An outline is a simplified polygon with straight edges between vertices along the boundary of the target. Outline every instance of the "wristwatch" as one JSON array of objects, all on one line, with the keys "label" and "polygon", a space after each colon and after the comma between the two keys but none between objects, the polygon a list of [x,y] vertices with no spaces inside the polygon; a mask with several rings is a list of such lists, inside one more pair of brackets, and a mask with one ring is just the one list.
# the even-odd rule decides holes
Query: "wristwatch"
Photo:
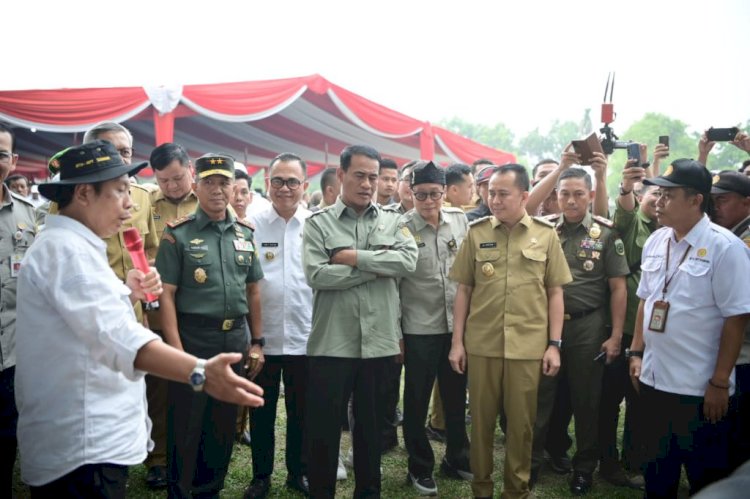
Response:
[{"label": "wristwatch", "polygon": [[250,343],[253,346],[257,345],[263,347],[265,346],[265,340],[264,336],[259,338],[251,338]]},{"label": "wristwatch", "polygon": [[203,390],[206,378],[205,371],[206,360],[202,359],[197,359],[196,365],[191,372],[189,378],[189,383],[192,387],[195,392],[202,392]]},{"label": "wristwatch", "polygon": [[559,349],[561,349],[562,345],[562,340],[556,340],[550,339],[548,342],[548,346],[554,346],[558,348]]},{"label": "wristwatch", "polygon": [[620,183],[619,188],[619,193],[622,197],[622,195],[627,195],[633,192],[632,189],[629,191],[624,190],[623,185],[624,184]]},{"label": "wristwatch", "polygon": [[625,352],[625,356],[628,360],[629,359],[633,357],[643,358],[643,351],[632,350],[628,348],[626,348]]}]

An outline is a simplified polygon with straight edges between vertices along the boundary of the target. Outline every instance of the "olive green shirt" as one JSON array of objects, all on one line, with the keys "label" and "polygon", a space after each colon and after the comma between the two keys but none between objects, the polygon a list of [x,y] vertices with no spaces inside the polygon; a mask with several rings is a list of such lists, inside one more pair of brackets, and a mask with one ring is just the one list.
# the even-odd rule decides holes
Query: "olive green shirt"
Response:
[{"label": "olive green shirt", "polygon": [[246,284],[256,282],[264,277],[254,242],[252,229],[244,222],[238,221],[229,210],[224,221],[212,221],[199,206],[195,213],[167,225],[162,238],[156,260],[156,266],[164,283],[177,286],[175,301],[177,313],[196,314],[219,319],[234,319],[247,315],[249,311],[246,293]]},{"label": "olive green shirt", "polygon": [[[335,204],[313,214],[306,221],[303,236],[303,267],[307,282],[314,291],[312,327],[307,349],[308,355],[350,358],[375,358],[395,355],[400,352],[398,327],[399,303],[397,279],[415,271],[418,253],[416,243],[409,230],[399,223],[400,216],[398,212],[377,207],[373,203],[359,215],[338,198]],[[357,250],[357,267],[329,263],[336,249],[352,248]]]},{"label": "olive green shirt", "polygon": [[0,187],[4,193],[3,201],[0,205],[0,372],[16,365],[15,341],[17,276],[21,260],[36,237],[36,216],[33,204],[12,192],[1,182]]},{"label": "olive green shirt", "polygon": [[523,218],[510,230],[493,216],[479,219],[471,224],[450,272],[450,278],[462,284],[472,287],[469,312],[464,335],[464,342],[467,353],[478,356],[525,360],[541,360],[546,349],[548,340],[548,310],[547,289],[564,285],[572,280],[553,225],[546,221],[524,214]]},{"label": "olive green shirt", "polygon": [[637,203],[634,210],[628,211],[621,206],[618,198],[614,215],[615,228],[620,235],[624,245],[627,263],[631,272],[627,278],[627,306],[623,333],[631,336],[634,330],[637,311],[640,300],[637,295],[637,291],[641,275],[640,267],[643,248],[647,239],[656,228],[656,223],[648,218],[641,210]]},{"label": "olive green shirt", "polygon": [[415,238],[419,253],[415,272],[400,279],[401,314],[402,333],[430,335],[449,333],[453,331],[453,305],[457,284],[448,278],[449,273],[459,248],[468,230],[468,222],[462,210],[454,208],[442,208],[437,229],[429,224],[414,209],[401,217],[401,222],[407,226]]}]

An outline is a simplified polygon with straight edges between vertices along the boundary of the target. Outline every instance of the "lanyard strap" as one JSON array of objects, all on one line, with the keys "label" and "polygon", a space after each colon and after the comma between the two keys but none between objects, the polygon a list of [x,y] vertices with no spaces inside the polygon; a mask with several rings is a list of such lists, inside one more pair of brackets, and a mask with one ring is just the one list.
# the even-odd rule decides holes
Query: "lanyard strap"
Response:
[{"label": "lanyard strap", "polygon": [[689,244],[686,250],[672,274],[668,279],[667,275],[669,271],[669,265],[670,247],[671,239],[668,238],[667,241],[666,263],[665,274],[665,281],[664,286],[662,291],[663,295],[662,299],[664,299],[668,290],[668,286],[679,270],[680,265],[684,262],[692,246]]}]

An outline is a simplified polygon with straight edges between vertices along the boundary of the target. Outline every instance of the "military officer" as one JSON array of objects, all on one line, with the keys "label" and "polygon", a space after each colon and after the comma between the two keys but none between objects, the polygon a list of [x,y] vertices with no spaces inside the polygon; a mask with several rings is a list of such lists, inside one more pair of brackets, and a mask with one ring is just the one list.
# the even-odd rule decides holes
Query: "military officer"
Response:
[{"label": "military officer", "polygon": [[380,154],[370,146],[348,146],[341,154],[340,167],[337,173],[343,190],[335,204],[312,215],[307,219],[303,235],[303,266],[307,282],[314,289],[312,327],[307,347],[309,366],[307,409],[308,466],[310,495],[316,498],[334,498],[342,412],[352,392],[355,424],[352,433],[354,447],[355,497],[380,497],[380,422],[383,418],[379,387],[383,372],[400,352],[398,320],[399,313],[397,279],[415,270],[417,258],[417,246],[408,228],[400,225],[398,212],[384,210],[372,202],[377,184]]},{"label": "military officer", "polygon": [[[234,161],[228,156],[207,154],[195,160],[196,179],[192,187],[198,198],[199,205],[195,213],[167,224],[162,239],[156,261],[165,288],[160,300],[161,324],[165,341],[179,349],[203,357],[223,352],[248,352],[248,340],[245,325],[249,321],[251,334],[249,356],[252,364],[251,377],[258,373],[263,363],[263,341],[258,282],[263,275],[254,243],[252,225],[237,219],[228,209],[234,183]],[[168,389],[168,488],[170,497],[217,496],[222,489],[232,450],[237,406],[220,402],[171,382]],[[242,369],[239,363],[232,366],[238,374]]]},{"label": "military officer", "polygon": [[[195,212],[198,203],[196,195],[192,190],[193,166],[184,147],[175,143],[165,143],[155,148],[151,153],[149,162],[153,170],[159,188],[150,193],[152,216],[156,230],[157,239],[160,240],[168,223]],[[166,427],[167,397],[167,380],[147,374],[146,380],[149,416],[152,422],[151,438],[155,444],[145,463],[148,469],[146,479],[147,485],[153,489],[166,487],[167,431]],[[147,313],[150,329],[161,335],[161,327],[158,311],[154,310]],[[158,250],[158,246],[151,249],[148,254],[149,259],[154,259]]]},{"label": "military officer", "polygon": [[[620,354],[627,295],[626,280],[629,270],[622,241],[613,229],[612,221],[589,214],[589,206],[594,196],[590,175],[580,168],[569,168],[561,173],[557,183],[558,201],[562,214],[549,218],[556,224],[564,253],[574,280],[564,288],[565,320],[562,337],[563,344],[561,376],[567,381],[576,427],[575,433],[577,448],[573,463],[573,474],[570,487],[572,493],[578,495],[586,494],[592,486],[592,475],[598,463],[598,420],[604,362],[611,362]],[[535,476],[541,464],[544,445],[559,378],[543,378],[539,388],[538,412],[534,430],[534,470]],[[612,328],[611,336],[606,338],[607,306],[608,291]]]},{"label": "military officer", "polygon": [[500,412],[505,411],[507,422],[504,497],[528,497],[533,423],[536,416],[537,392],[540,375],[555,376],[560,366],[560,340],[563,318],[562,286],[570,281],[571,277],[555,231],[548,221],[530,217],[525,211],[529,187],[528,175],[523,165],[510,164],[499,167],[489,180],[489,205],[493,215],[473,222],[460,249],[449,277],[459,283],[454,304],[452,345],[449,357],[452,368],[462,374],[467,368],[472,421],[470,458],[473,477],[472,489],[475,497],[493,497],[493,449],[495,425]]},{"label": "military officer", "polygon": [[442,208],[446,185],[445,171],[431,162],[414,167],[411,183],[415,209],[404,215],[401,220],[414,236],[419,252],[416,272],[401,279],[399,288],[402,312],[401,322],[404,341],[405,378],[404,401],[404,439],[408,454],[408,480],[421,495],[437,494],[437,487],[433,477],[434,455],[426,434],[424,424],[427,414],[431,389],[437,376],[446,404],[446,421],[447,449],[441,464],[441,471],[453,477],[471,480],[469,461],[469,443],[465,426],[465,406],[466,376],[452,371],[448,358],[451,342],[453,301],[457,285],[447,277],[467,228],[466,216],[460,208]]},{"label": "military officer", "polygon": [[0,295],[0,491],[7,497],[12,497],[12,481],[17,445],[16,436],[17,412],[14,394],[14,386],[16,359],[15,350],[16,291],[18,272],[22,258],[35,237],[36,229],[34,206],[24,198],[10,191],[3,181],[16,167],[18,156],[15,152],[16,146],[13,130],[0,122],[0,284],[2,288]]}]

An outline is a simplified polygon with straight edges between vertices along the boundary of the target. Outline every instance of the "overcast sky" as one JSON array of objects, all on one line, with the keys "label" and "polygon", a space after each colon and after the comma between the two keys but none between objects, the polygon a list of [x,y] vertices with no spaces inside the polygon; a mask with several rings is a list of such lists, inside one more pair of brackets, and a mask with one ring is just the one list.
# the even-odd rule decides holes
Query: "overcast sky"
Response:
[{"label": "overcast sky", "polygon": [[588,106],[596,125],[608,71],[617,71],[614,99],[618,119],[613,127],[620,132],[648,111],[660,112],[687,122],[693,131],[712,126],[727,127],[750,118],[750,0],[676,1],[471,1],[321,1],[287,2],[134,0],[115,2],[70,0],[51,3],[8,1],[2,7],[4,48],[0,89],[19,89],[204,83],[278,78],[318,73],[334,83],[412,117],[433,122],[454,116],[490,125],[501,120],[519,136],[538,125],[544,131],[553,120],[579,120]]}]

